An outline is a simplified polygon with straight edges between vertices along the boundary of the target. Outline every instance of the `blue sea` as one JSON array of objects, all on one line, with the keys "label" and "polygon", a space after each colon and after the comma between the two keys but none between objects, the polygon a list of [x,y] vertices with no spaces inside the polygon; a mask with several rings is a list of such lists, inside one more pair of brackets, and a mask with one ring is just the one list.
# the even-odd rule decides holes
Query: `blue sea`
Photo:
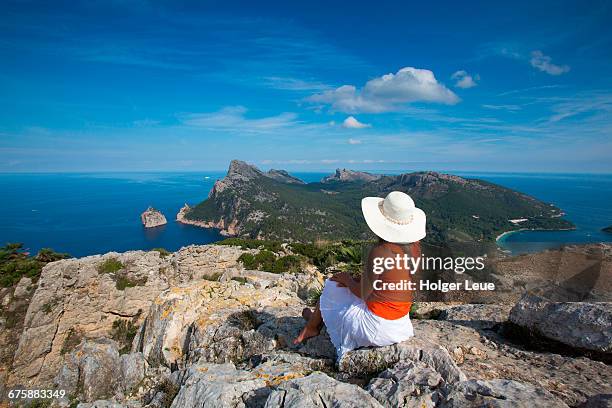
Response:
[{"label": "blue sea", "polygon": [[[82,256],[107,252],[162,247],[172,251],[189,244],[203,244],[222,239],[217,231],[184,225],[175,222],[175,216],[184,203],[196,204],[206,198],[216,179],[223,177],[225,172],[197,172],[191,173],[123,173],[41,174],[0,174],[0,190],[4,193],[0,204],[0,243],[21,242],[33,253],[46,247],[75,256]],[[480,173],[455,172],[460,176],[484,179],[534,196],[544,201],[553,203],[567,212],[567,218],[577,225],[577,230],[546,232],[527,231],[506,235],[500,242],[501,246],[515,254],[536,251],[566,243],[575,243],[612,241],[612,235],[601,232],[601,228],[612,224],[612,175]],[[139,215],[150,205],[162,211],[168,220],[168,225],[152,229],[142,228]],[[320,180],[326,173],[292,173],[308,182]]]}]

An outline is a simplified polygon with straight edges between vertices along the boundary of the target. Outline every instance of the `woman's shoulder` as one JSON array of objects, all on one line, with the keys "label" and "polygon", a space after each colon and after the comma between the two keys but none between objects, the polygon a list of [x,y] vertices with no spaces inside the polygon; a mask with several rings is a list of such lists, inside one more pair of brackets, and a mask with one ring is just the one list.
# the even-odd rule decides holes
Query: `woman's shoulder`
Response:
[{"label": "woman's shoulder", "polygon": [[373,246],[370,251],[370,255],[373,257],[383,257],[393,255],[393,252],[392,245],[394,245],[387,242],[379,242],[374,245]]}]

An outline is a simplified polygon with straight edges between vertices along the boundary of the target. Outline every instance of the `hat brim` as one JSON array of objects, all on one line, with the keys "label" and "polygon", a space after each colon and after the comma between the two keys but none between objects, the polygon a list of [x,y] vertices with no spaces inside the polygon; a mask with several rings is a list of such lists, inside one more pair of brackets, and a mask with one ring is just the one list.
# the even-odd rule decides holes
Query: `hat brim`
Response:
[{"label": "hat brim", "polygon": [[413,208],[413,220],[410,224],[402,225],[394,223],[386,218],[380,211],[379,204],[385,199],[377,197],[367,197],[362,199],[361,206],[364,217],[367,224],[374,234],[388,242],[397,243],[410,243],[418,241],[426,237],[426,215],[420,208]]}]

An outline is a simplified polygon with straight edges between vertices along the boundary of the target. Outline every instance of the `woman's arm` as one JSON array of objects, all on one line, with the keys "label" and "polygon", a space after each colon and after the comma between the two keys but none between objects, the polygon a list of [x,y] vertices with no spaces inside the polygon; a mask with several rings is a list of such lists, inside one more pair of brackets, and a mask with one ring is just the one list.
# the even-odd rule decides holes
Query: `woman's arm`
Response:
[{"label": "woman's arm", "polygon": [[341,272],[332,276],[331,280],[337,282],[339,286],[346,287],[357,297],[361,297],[361,287],[360,283],[355,280],[351,275],[345,272]]}]

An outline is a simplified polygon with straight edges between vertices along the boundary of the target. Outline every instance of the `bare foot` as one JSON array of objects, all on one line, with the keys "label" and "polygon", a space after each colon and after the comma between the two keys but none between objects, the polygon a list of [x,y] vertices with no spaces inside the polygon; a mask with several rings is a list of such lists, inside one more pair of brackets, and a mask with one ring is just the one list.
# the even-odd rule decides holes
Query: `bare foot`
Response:
[{"label": "bare foot", "polygon": [[309,308],[304,308],[302,312],[302,317],[307,321],[309,320],[313,313],[311,309]]},{"label": "bare foot", "polygon": [[294,339],[293,344],[296,345],[301,343],[305,340],[312,337],[316,336],[319,334],[320,330],[319,328],[311,328],[307,325],[306,325],[299,335]]}]

